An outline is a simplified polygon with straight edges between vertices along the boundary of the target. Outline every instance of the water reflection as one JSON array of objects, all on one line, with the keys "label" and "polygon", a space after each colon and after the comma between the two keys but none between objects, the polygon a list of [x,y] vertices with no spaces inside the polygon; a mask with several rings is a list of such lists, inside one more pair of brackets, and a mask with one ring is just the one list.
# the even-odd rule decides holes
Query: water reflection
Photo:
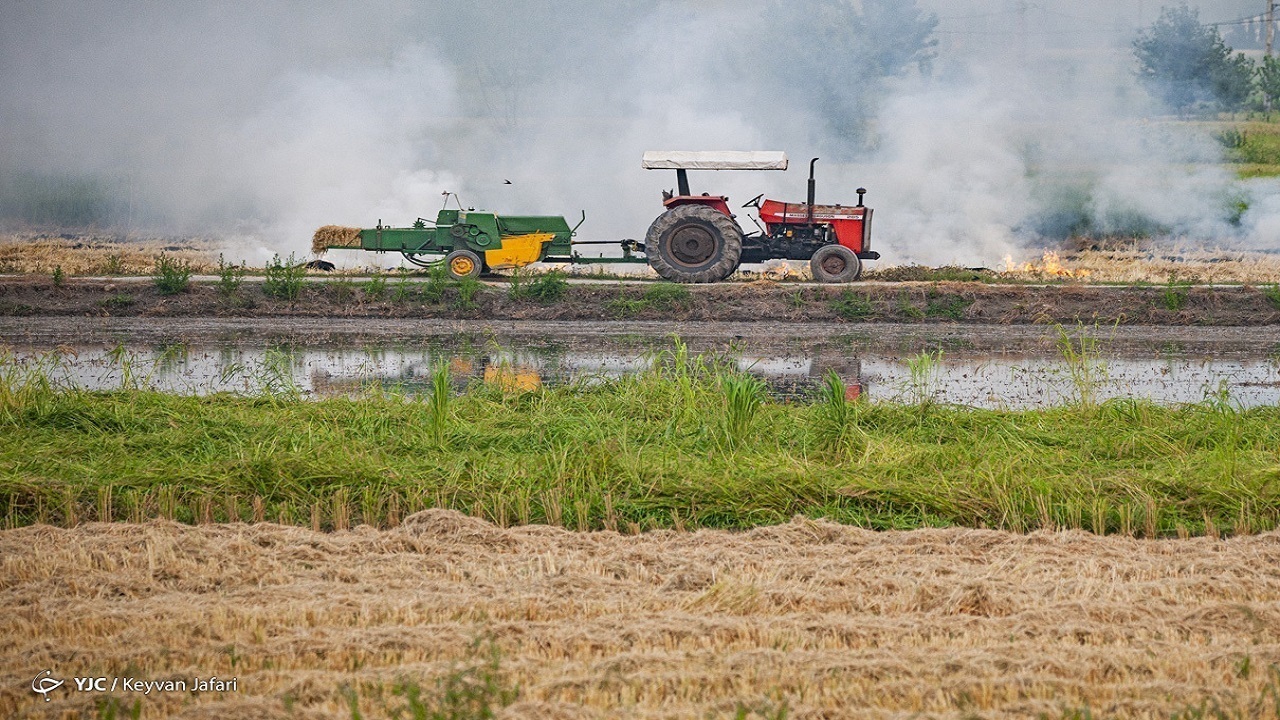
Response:
[{"label": "water reflection", "polygon": [[[485,381],[516,392],[569,383],[591,383],[644,371],[654,364],[654,356],[635,349],[567,349],[562,347],[482,348],[473,346],[420,348],[267,346],[261,347],[167,345],[153,348],[109,349],[98,347],[68,347],[47,370],[60,381],[91,389],[142,387],[178,393],[293,391],[320,396],[355,394],[375,387],[415,393],[427,391],[432,370],[440,361],[448,364],[456,385]],[[777,397],[790,398],[810,396],[829,372],[842,378],[851,397],[864,396],[874,401],[932,401],[992,408],[1025,408],[1067,403],[1081,395],[1080,379],[1063,360],[1040,357],[940,357],[926,375],[913,371],[908,358],[824,350],[799,355],[736,355],[733,360],[739,369],[762,377]],[[1280,363],[1275,359],[1226,359],[1174,357],[1166,353],[1144,358],[1114,358],[1096,361],[1089,390],[1099,402],[1110,398],[1136,398],[1168,403],[1194,403],[1226,393],[1233,402],[1245,407],[1280,404]],[[18,348],[15,362],[29,365],[48,355],[43,350]]]}]

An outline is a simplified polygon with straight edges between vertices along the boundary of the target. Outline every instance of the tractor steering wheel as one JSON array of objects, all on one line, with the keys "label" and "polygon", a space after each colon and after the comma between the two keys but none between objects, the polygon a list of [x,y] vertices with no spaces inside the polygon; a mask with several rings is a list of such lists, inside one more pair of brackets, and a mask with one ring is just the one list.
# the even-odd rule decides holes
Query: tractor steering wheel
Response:
[{"label": "tractor steering wheel", "polygon": [[762,193],[754,198],[743,205],[742,204],[742,208],[755,207],[759,210],[759,202],[763,197],[763,193]]}]

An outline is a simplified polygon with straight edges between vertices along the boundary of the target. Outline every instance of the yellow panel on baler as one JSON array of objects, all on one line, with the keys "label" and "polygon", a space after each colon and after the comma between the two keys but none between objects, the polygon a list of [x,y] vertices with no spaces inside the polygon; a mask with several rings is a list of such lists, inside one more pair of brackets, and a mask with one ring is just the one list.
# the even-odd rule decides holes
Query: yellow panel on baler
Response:
[{"label": "yellow panel on baler", "polygon": [[505,269],[522,267],[538,260],[542,253],[543,245],[554,239],[555,233],[531,233],[520,235],[507,235],[502,237],[501,248],[485,251],[485,260],[488,267],[492,269]]}]

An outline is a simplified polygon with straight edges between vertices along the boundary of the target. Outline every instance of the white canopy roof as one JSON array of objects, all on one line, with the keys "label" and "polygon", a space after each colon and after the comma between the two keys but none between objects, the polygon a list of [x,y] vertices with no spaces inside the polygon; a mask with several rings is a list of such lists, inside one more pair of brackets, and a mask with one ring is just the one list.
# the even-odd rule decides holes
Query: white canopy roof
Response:
[{"label": "white canopy roof", "polygon": [[646,169],[742,170],[786,170],[789,162],[783,151],[646,151],[643,156],[642,167]]}]

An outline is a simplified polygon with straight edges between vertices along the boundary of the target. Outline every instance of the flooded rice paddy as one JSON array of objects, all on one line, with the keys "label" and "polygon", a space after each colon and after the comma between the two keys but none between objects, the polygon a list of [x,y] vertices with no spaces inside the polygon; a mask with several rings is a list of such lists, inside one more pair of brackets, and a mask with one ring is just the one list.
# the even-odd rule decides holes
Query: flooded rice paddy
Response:
[{"label": "flooded rice paddy", "polygon": [[1226,401],[1245,407],[1280,404],[1280,340],[1273,331],[1241,328],[1096,328],[767,324],[761,323],[525,322],[260,320],[43,318],[39,322],[6,320],[0,326],[10,369],[41,365],[58,383],[91,389],[138,387],[178,393],[289,391],[314,396],[350,395],[376,388],[411,393],[427,388],[432,367],[448,363],[456,385],[487,382],[520,389],[576,383],[597,383],[644,371],[668,359],[677,342],[765,380],[776,397],[805,398],[831,373],[839,374],[852,393],[873,401],[914,402],[924,400],[987,408],[1032,408],[1071,402],[1087,391],[1096,401],[1129,397],[1167,403]]}]

